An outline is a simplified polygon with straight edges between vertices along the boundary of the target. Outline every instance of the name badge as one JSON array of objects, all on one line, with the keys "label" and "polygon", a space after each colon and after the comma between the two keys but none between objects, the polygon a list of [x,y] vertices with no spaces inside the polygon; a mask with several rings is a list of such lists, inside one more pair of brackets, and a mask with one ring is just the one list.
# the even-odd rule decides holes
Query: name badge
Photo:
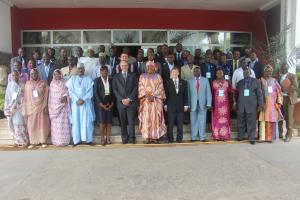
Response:
[{"label": "name badge", "polygon": [[36,98],[38,97],[38,91],[37,90],[33,90],[33,97]]},{"label": "name badge", "polygon": [[18,95],[17,91],[16,93],[15,91],[12,95],[12,100],[16,100]]},{"label": "name badge", "polygon": [[207,72],[206,74],[206,78],[211,78],[211,72]]},{"label": "name badge", "polygon": [[268,93],[273,93],[273,88],[270,86],[268,86]]},{"label": "name badge", "polygon": [[229,80],[229,75],[225,75],[225,80]]},{"label": "name badge", "polygon": [[244,92],[244,96],[250,96],[250,92],[249,89],[245,89]]},{"label": "name badge", "polygon": [[224,90],[218,90],[218,95],[219,97],[223,97],[224,95]]},{"label": "name badge", "polygon": [[77,88],[77,92],[80,96],[83,92],[83,88]]}]

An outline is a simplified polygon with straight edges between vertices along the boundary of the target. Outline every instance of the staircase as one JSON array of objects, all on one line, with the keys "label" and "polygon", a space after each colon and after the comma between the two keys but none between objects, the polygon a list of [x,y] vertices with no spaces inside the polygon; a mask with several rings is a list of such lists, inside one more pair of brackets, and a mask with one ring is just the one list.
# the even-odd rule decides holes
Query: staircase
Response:
[{"label": "staircase", "polygon": [[[8,123],[7,119],[1,119],[0,122],[0,145],[14,144],[13,143],[13,139],[11,134],[8,128]],[[111,141],[114,143],[120,143],[122,142],[120,134],[120,127],[118,126],[112,126]],[[236,139],[237,137],[237,124],[235,119],[231,119],[231,139]],[[183,130],[183,140],[186,141],[190,141],[190,125],[184,125]],[[96,144],[100,144],[101,140],[100,139],[100,131],[99,127],[95,127],[94,137],[94,141]],[[138,130],[138,126],[136,124],[135,130],[136,128],[136,139],[137,143],[142,143],[143,139],[141,135]],[[207,135],[207,139],[210,140],[211,138],[211,128],[210,124],[208,124],[206,129],[208,133]],[[299,133],[298,129],[294,129],[293,136],[297,137],[298,135],[299,137]],[[176,137],[177,129],[176,125],[174,128],[174,137]],[[49,138],[49,144],[51,143]]]}]

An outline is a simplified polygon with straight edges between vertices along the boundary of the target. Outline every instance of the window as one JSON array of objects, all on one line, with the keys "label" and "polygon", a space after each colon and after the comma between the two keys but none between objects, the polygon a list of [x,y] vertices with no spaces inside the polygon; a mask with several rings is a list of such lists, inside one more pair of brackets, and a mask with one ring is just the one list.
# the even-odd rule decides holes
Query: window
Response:
[{"label": "window", "polygon": [[79,44],[81,40],[80,31],[54,31],[53,34],[53,43],[56,44]]},{"label": "window", "polygon": [[167,31],[142,31],[142,43],[165,43],[169,42],[167,40]]},{"label": "window", "polygon": [[111,31],[83,31],[83,42],[88,44],[91,43],[111,43]]},{"label": "window", "polygon": [[116,43],[139,43],[139,31],[113,31],[113,42]]},{"label": "window", "polygon": [[50,44],[50,32],[48,31],[44,31],[40,32],[23,32],[23,44]]},{"label": "window", "polygon": [[106,49],[106,53],[109,54],[109,47],[113,45],[130,46],[142,46],[143,48],[150,47],[154,47],[155,51],[158,45],[166,44],[169,46],[175,46],[178,42],[183,44],[183,48],[190,51],[193,55],[195,49],[199,48],[204,52],[208,49],[212,50],[216,48],[228,52],[232,51],[233,48],[238,48],[242,49],[251,45],[251,33],[242,32],[214,31],[190,30],[109,30],[104,30],[100,29],[100,30],[34,30],[22,31],[22,38],[23,46],[28,50],[27,54],[31,56],[31,52],[36,49],[40,49],[43,53],[45,48],[50,47],[55,48],[57,54],[60,47],[66,47],[69,55],[74,53],[74,49],[78,46],[82,47],[84,51],[85,56],[88,48],[91,47],[95,50],[95,53],[99,52],[99,46],[104,45]]}]

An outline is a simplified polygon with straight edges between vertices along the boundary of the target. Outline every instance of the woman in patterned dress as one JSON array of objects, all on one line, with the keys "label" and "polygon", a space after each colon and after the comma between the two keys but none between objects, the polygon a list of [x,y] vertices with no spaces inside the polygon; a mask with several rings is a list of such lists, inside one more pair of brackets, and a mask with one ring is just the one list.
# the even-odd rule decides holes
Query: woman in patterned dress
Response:
[{"label": "woman in patterned dress", "polygon": [[68,92],[65,80],[63,79],[61,71],[58,69],[53,72],[53,79],[50,85],[49,98],[48,106],[49,110],[49,114],[51,122],[51,139],[52,143],[56,146],[67,146],[70,142],[71,137],[70,120],[69,122],[70,109],[68,101]]},{"label": "woman in patterned dress", "polygon": [[[224,78],[224,73],[222,68],[218,68],[216,71],[216,80],[212,81],[212,95],[213,99],[212,116],[212,137],[214,140],[221,141],[225,141],[230,139],[230,98],[230,94],[234,92],[232,91],[230,83],[226,80]],[[235,105],[235,101],[234,99],[234,103]]]},{"label": "woman in patterned dress", "polygon": [[166,127],[164,119],[163,108],[163,102],[166,98],[163,83],[162,77],[156,72],[156,63],[149,61],[146,64],[147,69],[147,73],[145,73],[140,76],[138,88],[138,96],[140,104],[139,109],[139,129],[142,134],[143,138],[146,139],[146,143],[148,144],[152,142],[159,143],[159,139],[166,134]]}]

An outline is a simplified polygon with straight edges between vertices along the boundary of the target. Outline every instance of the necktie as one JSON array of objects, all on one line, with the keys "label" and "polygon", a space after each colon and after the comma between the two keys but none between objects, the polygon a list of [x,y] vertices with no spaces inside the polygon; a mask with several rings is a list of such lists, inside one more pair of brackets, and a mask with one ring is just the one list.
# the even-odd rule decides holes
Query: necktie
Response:
[{"label": "necktie", "polygon": [[48,77],[49,73],[49,68],[50,67],[46,66],[45,67],[46,76]]},{"label": "necktie", "polygon": [[110,57],[110,66],[113,66],[113,59],[114,58]]},{"label": "necktie", "polygon": [[174,83],[176,92],[178,95],[179,90],[178,89],[178,82],[176,78],[174,81]]},{"label": "necktie", "polygon": [[234,70],[237,69],[237,60],[234,60]]},{"label": "necktie", "polygon": [[196,83],[197,94],[198,93],[199,93],[200,86],[200,82],[198,77]]},{"label": "necktie", "polygon": [[177,60],[180,60],[180,53],[177,53]]},{"label": "necktie", "polygon": [[127,73],[125,73],[127,72],[123,73],[123,77],[126,83],[127,76]]}]

